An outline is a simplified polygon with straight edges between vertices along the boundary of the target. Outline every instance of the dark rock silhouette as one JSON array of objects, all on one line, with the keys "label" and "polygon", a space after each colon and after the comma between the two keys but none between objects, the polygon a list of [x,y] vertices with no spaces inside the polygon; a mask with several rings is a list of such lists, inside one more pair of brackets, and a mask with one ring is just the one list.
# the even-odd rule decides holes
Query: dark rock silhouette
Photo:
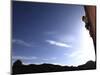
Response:
[{"label": "dark rock silhouette", "polygon": [[[17,73],[15,74],[21,73],[22,67],[23,65],[21,61],[19,60],[18,60],[14,63],[13,68],[13,73]],[[17,70],[17,71],[16,72],[16,70]]]},{"label": "dark rock silhouette", "polygon": [[51,72],[56,72],[67,71],[71,71],[84,70],[96,69],[96,62],[92,61],[88,61],[88,62],[82,65],[76,66],[78,67],[70,66],[64,66],[49,64],[46,63],[38,65],[35,64],[23,65],[21,61],[19,60],[17,60],[13,65],[12,69],[12,73],[13,75],[17,74],[21,74],[34,73],[38,73]]},{"label": "dark rock silhouette", "polygon": [[87,63],[83,65],[79,65],[79,67],[78,65],[79,69],[83,70],[88,69],[86,70],[91,69],[96,69],[96,62],[90,61],[87,62]]}]

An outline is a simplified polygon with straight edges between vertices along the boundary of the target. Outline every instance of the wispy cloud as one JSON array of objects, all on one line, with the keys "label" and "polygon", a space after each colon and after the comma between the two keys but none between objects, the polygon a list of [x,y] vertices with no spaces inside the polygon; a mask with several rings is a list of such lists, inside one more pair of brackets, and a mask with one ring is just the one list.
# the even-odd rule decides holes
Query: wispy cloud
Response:
[{"label": "wispy cloud", "polygon": [[23,60],[21,59],[26,60],[33,60],[38,58],[34,56],[29,57],[23,56],[12,56],[12,59],[19,59]]},{"label": "wispy cloud", "polygon": [[43,58],[42,60],[47,61],[51,60],[49,61],[53,60],[56,60],[58,58],[55,57],[51,57],[53,58]]},{"label": "wispy cloud", "polygon": [[49,44],[61,47],[65,47],[66,48],[71,47],[71,46],[65,43],[55,41],[51,40],[47,40],[45,41],[49,43]]},{"label": "wispy cloud", "polygon": [[74,51],[71,53],[64,53],[65,56],[72,58],[77,58],[77,56],[82,56],[83,55],[82,52],[83,51],[77,50],[75,51]]},{"label": "wispy cloud", "polygon": [[22,40],[18,39],[13,39],[12,42],[17,44],[22,45],[28,47],[35,47],[33,45]]},{"label": "wispy cloud", "polygon": [[69,56],[69,54],[68,53],[64,53],[65,56]]},{"label": "wispy cloud", "polygon": [[74,51],[76,52],[72,52],[69,56],[70,57],[76,57],[81,55],[82,57],[82,52],[80,51]]},{"label": "wispy cloud", "polygon": [[43,58],[42,60],[47,61],[51,59]]},{"label": "wispy cloud", "polygon": [[70,34],[70,35],[62,32],[62,33],[58,31],[47,31],[43,33],[45,33],[45,34],[56,39],[57,40],[63,42],[70,42],[71,43],[75,41],[75,36],[72,35],[74,34]]}]

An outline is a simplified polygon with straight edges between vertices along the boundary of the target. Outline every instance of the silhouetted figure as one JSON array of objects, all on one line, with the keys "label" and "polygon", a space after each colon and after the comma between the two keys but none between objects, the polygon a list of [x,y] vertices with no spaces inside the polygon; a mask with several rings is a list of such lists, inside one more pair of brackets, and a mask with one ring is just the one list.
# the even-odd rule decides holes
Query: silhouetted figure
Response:
[{"label": "silhouetted figure", "polygon": [[90,30],[90,25],[86,16],[83,16],[82,19],[85,23],[85,28],[88,30]]}]

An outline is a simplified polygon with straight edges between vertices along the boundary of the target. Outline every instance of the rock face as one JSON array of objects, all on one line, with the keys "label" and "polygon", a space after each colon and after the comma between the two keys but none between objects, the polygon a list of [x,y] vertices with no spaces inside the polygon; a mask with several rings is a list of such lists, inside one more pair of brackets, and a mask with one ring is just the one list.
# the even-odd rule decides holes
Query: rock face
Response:
[{"label": "rock face", "polygon": [[85,14],[86,18],[87,17],[89,29],[88,29],[91,37],[92,37],[94,43],[95,51],[95,55],[96,53],[96,6],[84,6],[86,16]]},{"label": "rock face", "polygon": [[23,65],[21,61],[19,60],[17,60],[13,65],[12,69],[12,73],[13,75],[16,74],[21,74],[34,73],[41,73],[50,72],[54,72],[67,71],[72,71],[85,70],[96,69],[96,63],[93,61],[89,61],[85,64],[77,66],[78,67],[70,66],[64,66],[49,64],[46,63],[38,65],[35,64]]}]

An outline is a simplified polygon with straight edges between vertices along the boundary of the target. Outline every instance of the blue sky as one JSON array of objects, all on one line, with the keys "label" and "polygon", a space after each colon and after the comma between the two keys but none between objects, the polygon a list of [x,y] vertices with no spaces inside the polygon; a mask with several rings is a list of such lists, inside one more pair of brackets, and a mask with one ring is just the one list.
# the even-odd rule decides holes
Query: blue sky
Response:
[{"label": "blue sky", "polygon": [[84,11],[83,6],[79,5],[61,4],[40,3],[32,2],[23,2],[13,1],[13,10],[12,36],[12,60],[13,62],[18,59],[21,59],[24,64],[29,64],[34,63],[32,64],[48,63],[64,65],[79,65],[84,63],[88,61],[89,60],[94,60],[94,50],[92,41],[89,35],[88,36],[88,32],[85,28],[84,24],[81,19],[84,14],[85,14]]}]

